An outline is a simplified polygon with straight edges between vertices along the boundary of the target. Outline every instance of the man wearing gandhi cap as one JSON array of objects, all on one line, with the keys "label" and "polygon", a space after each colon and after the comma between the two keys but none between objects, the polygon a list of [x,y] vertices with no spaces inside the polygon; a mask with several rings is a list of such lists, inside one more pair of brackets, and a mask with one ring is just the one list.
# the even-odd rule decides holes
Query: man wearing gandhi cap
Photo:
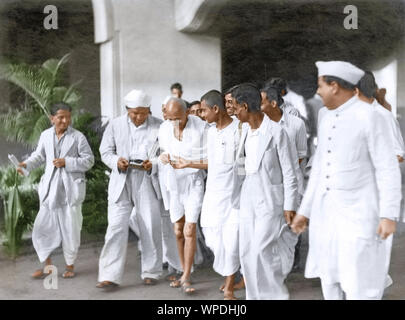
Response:
[{"label": "man wearing gandhi cap", "polygon": [[104,288],[119,285],[122,279],[126,259],[126,255],[130,216],[134,208],[136,213],[136,223],[139,229],[139,235],[142,247],[141,270],[141,276],[145,284],[154,284],[162,272],[162,242],[159,198],[161,198],[157,175],[157,166],[155,161],[157,153],[157,136],[161,121],[149,114],[150,109],[151,97],[140,90],[133,90],[126,95],[124,99],[127,113],[111,121],[105,131],[100,147],[100,152],[102,160],[111,170],[110,180],[108,190],[108,226],[105,238],[105,243],[100,256],[99,267],[98,288]]},{"label": "man wearing gandhi cap", "polygon": [[292,224],[292,229],[296,232],[303,232],[309,219],[309,249],[305,273],[306,278],[320,277],[324,299],[372,299],[381,299],[384,291],[384,284],[387,273],[386,255],[392,248],[385,243],[387,237],[394,233],[398,216],[401,196],[400,174],[391,139],[385,134],[388,130],[386,123],[378,112],[355,96],[355,86],[365,73],[347,61],[316,62],[318,69],[318,93],[326,106],[320,110],[318,119],[318,146],[314,157],[312,170],[306,191],[300,208]]}]

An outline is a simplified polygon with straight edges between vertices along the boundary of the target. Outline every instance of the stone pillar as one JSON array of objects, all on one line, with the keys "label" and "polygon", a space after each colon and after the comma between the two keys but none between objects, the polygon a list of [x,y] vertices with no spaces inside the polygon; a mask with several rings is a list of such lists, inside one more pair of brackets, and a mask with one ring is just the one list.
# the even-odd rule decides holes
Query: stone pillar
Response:
[{"label": "stone pillar", "polygon": [[104,117],[103,122],[120,115],[121,93],[121,76],[119,34],[119,30],[115,29],[113,6],[111,0],[92,0],[93,7],[95,31],[95,43],[100,44],[100,96],[101,116]]}]

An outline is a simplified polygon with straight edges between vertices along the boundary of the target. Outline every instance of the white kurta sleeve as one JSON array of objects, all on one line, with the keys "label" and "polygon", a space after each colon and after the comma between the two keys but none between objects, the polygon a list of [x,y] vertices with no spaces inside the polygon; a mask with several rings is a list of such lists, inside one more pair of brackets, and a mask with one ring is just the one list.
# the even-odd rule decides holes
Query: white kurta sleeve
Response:
[{"label": "white kurta sleeve", "polygon": [[[311,173],[310,174],[306,190],[303,197],[300,207],[297,213],[304,216],[309,219],[310,219],[312,209],[312,205],[314,200],[319,180],[321,167],[320,158],[320,152],[317,147],[315,153],[312,157]],[[322,134],[319,129],[321,121],[324,115],[326,108],[321,108],[318,113],[318,135]]]},{"label": "white kurta sleeve", "polygon": [[396,155],[403,157],[405,157],[405,147],[403,138],[401,133],[400,126],[397,120],[392,114],[392,126],[393,132],[394,138],[393,136],[394,142],[394,149],[396,153]]},{"label": "white kurta sleeve", "polygon": [[297,179],[293,163],[290,146],[290,142],[287,134],[284,129],[280,128],[279,135],[277,145],[277,149],[282,172],[283,177],[284,195],[284,210],[295,211],[297,210],[297,196],[298,192]]},{"label": "white kurta sleeve", "polygon": [[36,168],[37,168],[43,164],[44,164],[46,160],[46,156],[44,144],[44,134],[42,133],[41,135],[36,149],[25,162],[27,171],[31,171]]},{"label": "white kurta sleeve", "polygon": [[371,159],[375,169],[375,175],[379,196],[379,201],[380,217],[383,218],[397,219],[399,216],[401,196],[401,177],[398,162],[396,156],[393,151],[392,141],[386,133],[389,129],[383,117],[377,112],[375,111],[371,113],[369,121],[367,121],[366,133],[367,141]]},{"label": "white kurta sleeve", "polygon": [[83,134],[80,134],[79,138],[78,149],[78,157],[65,157],[65,170],[68,172],[85,172],[89,170],[94,164],[94,156],[90,147],[87,140]]},{"label": "white kurta sleeve", "polygon": [[296,136],[296,144],[298,156],[299,159],[302,159],[306,157],[307,155],[307,136],[306,131],[305,124],[300,118],[300,125],[297,131]]},{"label": "white kurta sleeve", "polygon": [[103,135],[103,137],[100,146],[100,153],[102,161],[112,170],[118,172],[118,167],[117,165],[119,157],[116,152],[116,142],[114,136],[113,127],[111,122],[107,127]]}]

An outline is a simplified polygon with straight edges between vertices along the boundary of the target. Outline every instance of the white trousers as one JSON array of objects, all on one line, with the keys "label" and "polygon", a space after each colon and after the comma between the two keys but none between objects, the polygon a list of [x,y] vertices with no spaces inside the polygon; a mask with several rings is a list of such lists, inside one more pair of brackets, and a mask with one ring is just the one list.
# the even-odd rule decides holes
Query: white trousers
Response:
[{"label": "white trousers", "polygon": [[105,243],[100,256],[99,265],[99,274],[98,278],[99,282],[106,281],[110,281],[117,284],[121,284],[125,266],[131,214],[135,206],[136,217],[134,217],[139,230],[139,236],[142,250],[141,261],[141,279],[150,278],[158,279],[162,273],[162,240],[159,202],[156,197],[149,177],[141,178],[141,172],[128,173],[127,181],[120,197],[115,203],[109,203],[108,212],[108,226],[105,238]]},{"label": "white trousers", "polygon": [[383,294],[383,290],[373,296],[368,296],[363,293],[365,292],[357,292],[343,291],[339,283],[329,284],[327,284],[322,281],[321,282],[323,295],[325,300],[345,300],[343,299],[350,300],[381,300]]},{"label": "white trousers", "polygon": [[[285,222],[282,209],[278,210],[278,212],[266,207],[263,200],[265,196],[262,191],[260,180],[257,175],[247,175],[242,187],[241,193],[239,217],[240,219],[239,228],[240,238],[239,236],[240,259],[242,270],[244,276],[246,288],[246,299],[251,300],[266,299],[270,300],[277,299],[289,299],[289,294],[284,282],[286,275],[283,271],[283,256],[289,255],[291,264],[293,260],[294,247],[289,248],[280,242],[278,236],[282,226]],[[292,252],[283,252],[287,250]]]},{"label": "white trousers", "polygon": [[76,259],[80,245],[80,235],[82,224],[82,218],[81,205],[71,207],[68,205],[52,208],[49,207],[49,201],[45,200],[43,204],[41,204],[40,209],[34,223],[32,237],[33,245],[36,251],[40,261],[42,263],[50,256],[52,252],[62,244],[63,252],[66,264],[67,265],[73,265]]}]

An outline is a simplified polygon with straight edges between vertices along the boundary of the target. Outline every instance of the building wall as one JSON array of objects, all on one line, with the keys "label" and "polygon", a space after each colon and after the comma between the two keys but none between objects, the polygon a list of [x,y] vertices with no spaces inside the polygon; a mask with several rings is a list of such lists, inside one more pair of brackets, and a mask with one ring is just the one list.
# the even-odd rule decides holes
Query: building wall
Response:
[{"label": "building wall", "polygon": [[115,27],[118,32],[120,51],[121,110],[123,111],[122,98],[126,93],[135,88],[144,90],[152,96],[152,114],[161,117],[161,104],[165,97],[170,94],[170,85],[175,82],[180,82],[183,86],[184,93],[183,98],[188,101],[197,100],[207,91],[211,89],[221,89],[221,58],[220,39],[204,35],[182,33],[176,30],[174,14],[174,0],[113,0]]}]

